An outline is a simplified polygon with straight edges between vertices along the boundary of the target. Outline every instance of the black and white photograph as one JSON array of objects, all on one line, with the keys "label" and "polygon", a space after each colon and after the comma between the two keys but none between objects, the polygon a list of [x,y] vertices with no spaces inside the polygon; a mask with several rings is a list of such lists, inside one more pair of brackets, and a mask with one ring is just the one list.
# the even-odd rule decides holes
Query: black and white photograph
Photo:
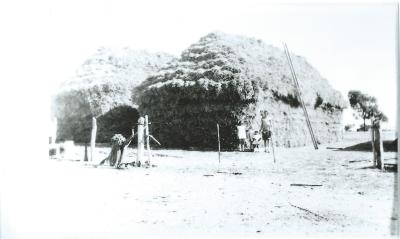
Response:
[{"label": "black and white photograph", "polygon": [[[43,79],[36,81],[30,68],[19,67],[9,68],[11,74],[27,74],[26,80],[12,82],[35,96],[29,97],[2,84],[7,93],[2,101],[24,116],[10,118],[22,132],[17,134],[9,124],[3,125],[16,137],[3,140],[14,145],[13,149],[4,146],[3,151],[13,151],[2,160],[15,161],[0,171],[9,178],[1,183],[1,238],[113,238],[162,237],[335,237],[399,237],[398,192],[398,118],[399,2],[360,1],[354,2],[285,2],[254,0],[187,0],[106,1],[85,0],[81,1],[48,1],[44,4],[18,6],[23,17],[8,27],[16,32],[30,21],[43,30],[26,30],[39,45],[29,44],[21,47],[33,49],[32,64],[40,64],[45,67],[32,67]],[[17,40],[8,42],[21,45],[30,38],[16,33]],[[43,99],[43,104],[30,107],[25,104],[34,98]],[[13,99],[21,97],[24,107],[13,105]],[[30,122],[30,118],[41,117],[41,126]],[[24,152],[26,164],[18,162],[18,155]],[[40,156],[33,156],[33,148],[40,151]]]}]

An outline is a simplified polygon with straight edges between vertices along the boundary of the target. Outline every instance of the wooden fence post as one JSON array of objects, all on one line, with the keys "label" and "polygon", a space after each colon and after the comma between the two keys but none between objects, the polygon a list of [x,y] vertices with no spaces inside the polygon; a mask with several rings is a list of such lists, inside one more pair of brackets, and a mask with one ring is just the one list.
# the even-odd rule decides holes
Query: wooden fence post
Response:
[{"label": "wooden fence post", "polygon": [[381,168],[379,169],[384,170],[384,156],[383,139],[382,130],[380,126],[380,121],[376,120],[372,120],[372,125],[371,129],[372,135],[371,134],[372,140],[372,147],[374,158],[373,166],[376,167]]},{"label": "wooden fence post", "polygon": [[97,127],[97,122],[95,117],[93,117],[92,120],[92,124],[91,141],[91,146],[90,146],[91,148],[90,153],[91,153],[90,157],[90,161],[94,162],[95,145],[96,141]]},{"label": "wooden fence post", "polygon": [[378,161],[379,159],[378,165],[379,165],[381,170],[384,170],[384,156],[383,141],[382,128],[381,130],[380,126],[379,124],[379,129],[377,130],[379,137],[378,135],[379,148]]},{"label": "wooden fence post", "polygon": [[140,166],[141,162],[143,158],[144,150],[144,124],[145,119],[142,117],[141,116],[138,120],[138,131],[137,136],[138,134],[138,139],[137,144],[138,142],[137,151],[137,157],[136,166]]},{"label": "wooden fence post", "polygon": [[145,115],[145,130],[146,144],[146,148],[148,155],[148,160],[147,162],[150,166],[151,158],[150,144],[149,137],[149,124],[148,115]]},{"label": "wooden fence post", "polygon": [[373,124],[370,130],[371,130],[371,141],[373,156],[373,167],[376,167],[377,165],[377,154],[375,148],[375,128]]},{"label": "wooden fence post", "polygon": [[84,157],[83,161],[86,162],[88,161],[87,150],[87,143],[85,143],[85,146]]}]

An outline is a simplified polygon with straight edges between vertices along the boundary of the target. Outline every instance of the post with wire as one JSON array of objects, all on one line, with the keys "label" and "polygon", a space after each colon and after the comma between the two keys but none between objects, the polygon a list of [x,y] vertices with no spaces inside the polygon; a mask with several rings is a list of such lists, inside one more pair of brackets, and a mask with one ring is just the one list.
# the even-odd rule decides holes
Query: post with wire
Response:
[{"label": "post with wire", "polygon": [[145,119],[142,117],[141,116],[138,120],[137,145],[137,153],[136,166],[140,167],[140,165],[142,161],[144,153],[144,129]]}]

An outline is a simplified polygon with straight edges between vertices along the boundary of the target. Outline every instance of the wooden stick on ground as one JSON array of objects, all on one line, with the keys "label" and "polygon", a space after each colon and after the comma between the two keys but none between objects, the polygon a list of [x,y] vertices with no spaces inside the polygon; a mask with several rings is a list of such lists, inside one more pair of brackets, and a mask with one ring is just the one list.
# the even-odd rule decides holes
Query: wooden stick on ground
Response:
[{"label": "wooden stick on ground", "polygon": [[312,186],[310,187],[317,186],[323,186],[319,184],[290,184],[290,186]]},{"label": "wooden stick on ground", "polygon": [[289,203],[291,206],[299,209],[304,211],[317,217],[321,219],[327,220],[328,221],[329,219],[320,215],[309,210],[308,209],[297,206],[290,203]]}]

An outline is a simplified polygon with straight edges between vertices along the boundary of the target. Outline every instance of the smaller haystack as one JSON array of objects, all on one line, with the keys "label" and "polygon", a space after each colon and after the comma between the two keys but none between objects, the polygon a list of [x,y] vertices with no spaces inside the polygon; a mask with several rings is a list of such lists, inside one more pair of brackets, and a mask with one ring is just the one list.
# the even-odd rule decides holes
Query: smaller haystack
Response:
[{"label": "smaller haystack", "polygon": [[88,142],[90,137],[92,117],[96,117],[98,126],[97,142],[109,142],[111,137],[117,133],[123,134],[126,138],[130,135],[132,126],[137,122],[138,116],[137,108],[136,104],[132,102],[132,89],[143,81],[148,75],[153,73],[164,66],[170,61],[175,58],[165,53],[149,53],[145,51],[136,51],[128,48],[112,49],[103,47],[89,58],[84,63],[78,70],[75,78],[62,84],[59,91],[53,98],[53,113],[58,120],[58,125],[57,140],[73,140],[76,142]]},{"label": "smaller haystack", "polygon": [[[268,110],[273,120],[273,130],[275,145],[289,147],[307,145],[311,144],[306,122],[298,99],[284,52],[277,48],[266,44],[259,40],[242,36],[232,35],[217,32],[206,35],[182,53],[181,58],[173,64],[152,75],[136,89],[135,94],[138,98],[139,110],[142,114],[151,115],[153,121],[162,123],[152,126],[152,133],[167,147],[187,148],[216,149],[216,123],[220,124],[221,146],[225,149],[235,149],[238,143],[236,126],[242,123],[256,131],[260,128],[260,110]],[[337,141],[342,137],[342,130],[341,121],[342,111],[346,104],[341,94],[332,88],[326,80],[302,57],[292,55],[293,63],[299,82],[307,109],[318,141],[322,143]]]}]

